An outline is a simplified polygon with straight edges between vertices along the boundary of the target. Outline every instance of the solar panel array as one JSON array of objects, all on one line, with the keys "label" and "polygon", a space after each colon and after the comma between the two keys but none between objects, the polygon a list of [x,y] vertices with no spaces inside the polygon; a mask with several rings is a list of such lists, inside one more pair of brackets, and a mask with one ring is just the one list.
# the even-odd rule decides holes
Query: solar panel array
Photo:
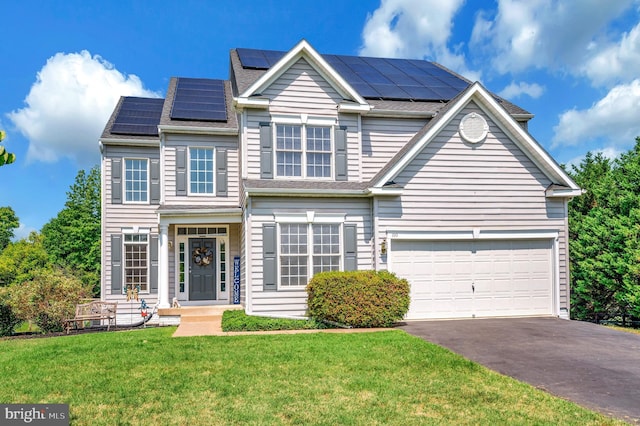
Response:
[{"label": "solar panel array", "polygon": [[178,78],[171,113],[171,118],[177,120],[206,121],[227,121],[227,116],[226,105],[223,80],[209,79],[185,78]]},{"label": "solar panel array", "polygon": [[125,97],[123,100],[111,130],[112,134],[138,135],[149,136],[158,136],[158,128],[164,103],[164,99],[160,98],[151,98]]},{"label": "solar panel array", "polygon": [[[448,101],[468,87],[468,83],[457,76],[441,68],[429,61],[346,56],[342,55],[323,55],[324,59],[364,98],[371,99],[428,101]],[[243,67],[255,69],[270,69],[286,52],[250,49],[236,49]]]}]

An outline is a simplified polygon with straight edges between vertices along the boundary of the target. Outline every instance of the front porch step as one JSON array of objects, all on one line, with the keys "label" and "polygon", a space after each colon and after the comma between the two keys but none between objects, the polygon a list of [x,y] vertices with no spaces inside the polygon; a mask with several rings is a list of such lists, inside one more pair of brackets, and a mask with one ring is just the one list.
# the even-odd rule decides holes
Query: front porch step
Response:
[{"label": "front porch step", "polygon": [[160,318],[164,317],[166,318],[171,317],[179,319],[179,325],[172,337],[202,336],[215,334],[223,331],[221,325],[223,312],[227,310],[239,310],[244,308],[240,305],[212,305],[208,306],[185,306],[178,308],[167,308],[158,310],[158,314]]},{"label": "front porch step", "polygon": [[183,306],[179,308],[164,308],[158,309],[158,314],[160,317],[165,316],[176,316],[180,317],[196,315],[222,315],[223,312],[227,310],[237,310],[244,309],[242,305],[210,305],[208,306]]}]

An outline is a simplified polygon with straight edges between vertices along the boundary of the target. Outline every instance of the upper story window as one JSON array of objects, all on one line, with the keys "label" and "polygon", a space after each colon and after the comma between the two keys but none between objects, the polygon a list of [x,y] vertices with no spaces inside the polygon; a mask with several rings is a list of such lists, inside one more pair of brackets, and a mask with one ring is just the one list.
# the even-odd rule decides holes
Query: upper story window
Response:
[{"label": "upper story window", "polygon": [[139,203],[144,203],[148,202],[148,163],[146,159],[125,159],[125,198],[126,202]]},{"label": "upper story window", "polygon": [[277,124],[276,129],[276,176],[281,177],[315,177],[330,178],[332,174],[332,161],[331,128],[305,125]]},{"label": "upper story window", "polygon": [[193,194],[214,194],[214,157],[213,149],[203,148],[190,148],[190,192]]}]

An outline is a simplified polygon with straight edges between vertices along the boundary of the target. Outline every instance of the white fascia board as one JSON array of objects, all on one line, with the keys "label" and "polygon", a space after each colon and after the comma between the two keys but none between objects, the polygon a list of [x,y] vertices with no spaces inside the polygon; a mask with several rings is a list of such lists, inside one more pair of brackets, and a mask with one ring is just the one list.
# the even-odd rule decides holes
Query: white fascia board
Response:
[{"label": "white fascia board", "polygon": [[233,100],[234,107],[239,111],[241,111],[246,108],[259,109],[267,109],[270,103],[270,99],[261,97],[234,97]]},{"label": "white fascia board", "polygon": [[386,234],[388,239],[399,240],[447,241],[484,240],[520,240],[543,239],[557,239],[559,236],[559,231],[554,229],[512,230],[478,229],[469,229],[465,230],[443,230],[409,231],[398,231],[388,230]]},{"label": "white fascia board", "polygon": [[369,193],[373,195],[390,196],[399,196],[403,194],[403,188],[391,188],[377,187],[373,187],[368,189]]},{"label": "white fascia board", "polygon": [[362,106],[368,106],[368,104],[344,79],[340,74],[336,72],[312,46],[306,40],[302,40],[288,52],[264,74],[239,96],[239,98],[249,98],[253,95],[260,93],[269,86],[297,61],[302,58],[310,59],[310,64],[346,99],[352,99]]},{"label": "white fascia board", "polygon": [[192,126],[158,125],[160,134],[166,133],[177,134],[192,134],[225,135],[238,135],[238,129],[236,128],[207,127]]},{"label": "white fascia board", "polygon": [[104,138],[99,140],[101,145],[122,145],[127,146],[134,145],[143,146],[160,147],[160,139],[156,140],[134,139],[116,138]]},{"label": "white fascia board", "polygon": [[159,225],[168,225],[175,224],[186,225],[191,224],[214,223],[218,224],[227,223],[242,223],[242,211],[236,208],[225,209],[221,209],[214,211],[204,208],[202,209],[191,209],[177,210],[169,212],[159,212]]},{"label": "white fascia board", "polygon": [[581,189],[565,188],[550,188],[546,190],[546,198],[571,198],[582,195],[585,191]]},{"label": "white fascia board", "polygon": [[361,104],[356,104],[344,102],[338,105],[338,112],[345,113],[353,113],[368,114],[373,108],[368,104],[365,105]]}]

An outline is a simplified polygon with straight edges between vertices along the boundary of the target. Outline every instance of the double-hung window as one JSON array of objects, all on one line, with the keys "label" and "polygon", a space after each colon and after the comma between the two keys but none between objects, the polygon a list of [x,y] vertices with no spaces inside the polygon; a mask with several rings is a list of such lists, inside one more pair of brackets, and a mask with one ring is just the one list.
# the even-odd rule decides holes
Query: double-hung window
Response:
[{"label": "double-hung window", "polygon": [[149,271],[148,252],[148,234],[124,234],[124,271],[126,290],[132,290],[137,289],[141,292],[148,292],[149,289],[148,284]]},{"label": "double-hung window", "polygon": [[332,152],[331,127],[304,125],[276,124],[276,173],[278,177],[327,178],[332,177]]},{"label": "double-hung window", "polygon": [[126,202],[137,203],[146,203],[148,200],[148,163],[146,159],[125,159],[125,198]]},{"label": "double-hung window", "polygon": [[214,170],[213,149],[207,148],[190,148],[190,193],[195,194],[214,194]]},{"label": "double-hung window", "polygon": [[280,286],[284,288],[305,286],[311,276],[319,272],[340,270],[341,265],[340,224],[291,224],[281,223],[280,228]]}]

